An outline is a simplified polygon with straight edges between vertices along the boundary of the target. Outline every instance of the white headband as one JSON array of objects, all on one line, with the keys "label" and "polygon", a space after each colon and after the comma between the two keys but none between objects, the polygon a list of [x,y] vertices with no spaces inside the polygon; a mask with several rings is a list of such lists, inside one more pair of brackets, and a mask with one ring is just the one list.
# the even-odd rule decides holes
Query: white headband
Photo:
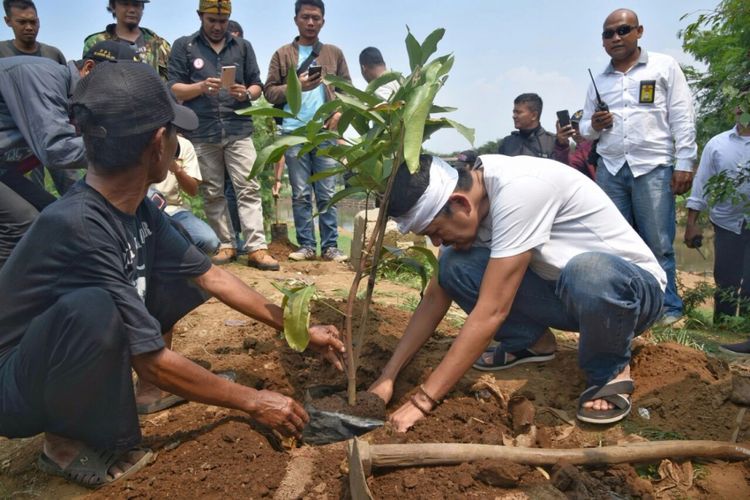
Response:
[{"label": "white headband", "polygon": [[413,207],[404,215],[394,218],[398,225],[399,230],[403,235],[409,232],[420,233],[425,230],[445,204],[457,185],[458,177],[457,170],[441,159],[433,155],[430,171],[429,185]]}]

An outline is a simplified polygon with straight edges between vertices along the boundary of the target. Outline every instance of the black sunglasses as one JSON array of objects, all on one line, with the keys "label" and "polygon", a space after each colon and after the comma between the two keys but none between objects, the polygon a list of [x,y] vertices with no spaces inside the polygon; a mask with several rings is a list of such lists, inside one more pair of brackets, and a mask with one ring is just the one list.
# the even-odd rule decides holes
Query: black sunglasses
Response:
[{"label": "black sunglasses", "polygon": [[614,29],[607,29],[602,32],[602,37],[605,39],[610,39],[614,37],[615,33],[621,37],[628,35],[631,31],[638,28],[638,26],[622,25]]}]

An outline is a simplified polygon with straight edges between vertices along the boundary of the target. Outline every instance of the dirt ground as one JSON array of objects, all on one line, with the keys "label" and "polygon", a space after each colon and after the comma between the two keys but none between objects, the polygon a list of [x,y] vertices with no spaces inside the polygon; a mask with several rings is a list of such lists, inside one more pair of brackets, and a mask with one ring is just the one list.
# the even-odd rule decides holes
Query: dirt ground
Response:
[{"label": "dirt ground", "polygon": [[[576,401],[585,384],[576,363],[577,335],[558,331],[559,352],[554,360],[543,365],[525,365],[490,375],[471,370],[429,418],[421,420],[408,434],[396,434],[387,426],[364,436],[371,443],[455,442],[550,448],[594,447],[620,443],[667,439],[730,440],[740,408],[730,401],[731,377],[726,361],[676,344],[652,344],[646,335],[634,343],[632,370],[636,384],[633,412],[623,423],[600,427],[575,422]],[[141,419],[145,444],[158,452],[155,462],[132,477],[93,492],[40,473],[34,463],[41,449],[41,437],[10,441],[0,439],[0,498],[285,498],[334,499],[348,496],[348,469],[344,443],[288,449],[271,434],[255,426],[239,412],[190,403]],[[376,498],[575,498],[750,498],[750,459],[743,462],[702,461],[604,467],[575,467],[563,464],[542,468],[497,461],[485,461],[455,466],[376,470],[367,482]],[[314,357],[290,351],[275,332],[211,299],[178,323],[174,349],[217,370],[234,370],[241,384],[280,392],[304,400],[306,387],[344,383],[344,377]],[[408,307],[417,303],[418,292],[390,282],[379,282],[358,380],[365,390],[390,356],[409,318]],[[342,265],[325,262],[283,263],[280,273],[264,273],[236,264],[228,266],[246,282],[279,301],[280,295],[269,281],[292,278],[314,281],[329,304],[340,309],[353,274]],[[451,313],[400,377],[389,412],[398,407],[445,354],[460,325],[459,314]],[[343,318],[330,307],[315,306],[312,321],[341,325]],[[739,442],[750,446],[750,415],[740,422]],[[527,421],[521,422],[515,407],[524,407]]]}]

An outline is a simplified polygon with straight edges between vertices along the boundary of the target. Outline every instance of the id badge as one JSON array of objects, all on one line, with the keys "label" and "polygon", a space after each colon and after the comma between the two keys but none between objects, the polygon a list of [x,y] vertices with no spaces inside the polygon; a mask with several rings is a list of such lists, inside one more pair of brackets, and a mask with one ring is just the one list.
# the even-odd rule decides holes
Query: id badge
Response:
[{"label": "id badge", "polygon": [[639,104],[653,104],[655,101],[655,94],[656,80],[644,80],[640,82],[639,99]]}]

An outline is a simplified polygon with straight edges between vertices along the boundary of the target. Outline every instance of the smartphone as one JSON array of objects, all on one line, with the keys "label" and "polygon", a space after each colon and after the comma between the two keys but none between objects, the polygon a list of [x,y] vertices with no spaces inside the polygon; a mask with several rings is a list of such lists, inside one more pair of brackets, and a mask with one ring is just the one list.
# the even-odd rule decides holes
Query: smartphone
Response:
[{"label": "smartphone", "polygon": [[222,66],[221,75],[221,82],[222,88],[229,89],[234,83],[235,85],[236,66],[232,65],[230,66]]},{"label": "smartphone", "polygon": [[316,78],[321,74],[322,70],[322,66],[316,65],[310,65],[308,69],[308,79],[311,79]]},{"label": "smartphone", "polygon": [[570,119],[569,111],[567,110],[561,110],[556,112],[559,124],[560,127],[563,128],[571,124]]}]

